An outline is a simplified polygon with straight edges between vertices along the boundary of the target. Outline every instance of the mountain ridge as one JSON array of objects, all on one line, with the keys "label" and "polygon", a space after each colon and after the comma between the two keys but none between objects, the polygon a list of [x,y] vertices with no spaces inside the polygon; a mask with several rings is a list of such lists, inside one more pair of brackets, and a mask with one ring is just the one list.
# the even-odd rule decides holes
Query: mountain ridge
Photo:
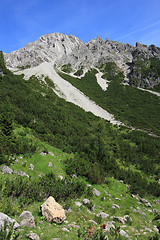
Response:
[{"label": "mountain ridge", "polygon": [[[124,82],[130,83],[134,67],[134,63],[135,59],[139,58],[146,62],[150,57],[160,59],[160,48],[153,45],[148,46],[137,42],[135,47],[127,43],[127,44],[120,43],[116,41],[112,41],[108,39],[105,41],[98,36],[87,43],[83,43],[83,41],[72,35],[68,35],[60,33],[52,33],[43,35],[37,40],[31,43],[29,43],[24,47],[10,53],[5,53],[4,55],[6,62],[7,67],[11,69],[23,69],[37,66],[43,62],[54,62],[57,66],[61,66],[65,64],[71,64],[72,68],[76,70],[80,69],[83,67],[91,68],[89,67],[99,67],[107,62],[114,62],[120,68],[124,75]],[[160,83],[160,77],[154,81],[148,76],[137,86],[142,87],[145,85],[152,87]],[[131,80],[132,85],[137,85],[132,82]],[[139,80],[142,78],[139,76]]]}]

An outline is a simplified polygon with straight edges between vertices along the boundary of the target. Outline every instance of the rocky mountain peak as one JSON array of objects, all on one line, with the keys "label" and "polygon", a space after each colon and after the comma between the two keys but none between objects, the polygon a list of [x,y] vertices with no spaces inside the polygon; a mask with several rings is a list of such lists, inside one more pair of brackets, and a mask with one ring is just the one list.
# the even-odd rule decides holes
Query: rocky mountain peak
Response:
[{"label": "rocky mountain peak", "polygon": [[25,47],[13,52],[9,54],[5,54],[5,58],[7,66],[11,68],[23,68],[36,66],[43,62],[47,62],[54,61],[63,56],[63,55],[67,55],[72,52],[74,48],[82,43],[82,41],[78,39],[78,38],[71,35],[68,36],[64,34],[59,33],[55,33],[53,34],[46,34],[42,36],[37,40],[31,43],[28,43]]}]

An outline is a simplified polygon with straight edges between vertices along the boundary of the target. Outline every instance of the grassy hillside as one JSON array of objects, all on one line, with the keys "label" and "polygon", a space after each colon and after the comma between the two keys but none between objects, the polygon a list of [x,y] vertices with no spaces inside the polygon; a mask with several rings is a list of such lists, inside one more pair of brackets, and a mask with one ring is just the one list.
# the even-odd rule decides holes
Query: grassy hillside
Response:
[{"label": "grassy hillside", "polygon": [[[88,228],[94,224],[98,232],[96,239],[103,239],[99,228],[106,220],[96,216],[101,211],[109,214],[107,221],[111,221],[115,217],[129,215],[133,221],[128,221],[125,225],[119,222],[115,222],[115,231],[108,233],[109,239],[126,239],[118,234],[121,229],[125,229],[131,238],[146,239],[156,239],[156,233],[153,226],[159,224],[152,220],[158,217],[159,206],[155,200],[160,200],[160,168],[159,164],[160,154],[159,150],[160,139],[139,131],[133,131],[124,127],[113,126],[106,121],[84,111],[73,104],[61,99],[53,92],[50,80],[46,78],[47,84],[33,76],[26,82],[23,77],[12,74],[3,64],[4,74],[0,74],[0,166],[7,165],[14,171],[11,175],[0,173],[0,211],[18,220],[19,214],[24,210],[32,211],[37,226],[33,231],[38,233],[41,239],[50,239],[58,237],[60,239],[85,239],[90,239],[88,235]],[[51,195],[66,209],[71,208],[71,212],[67,211],[67,219],[62,225],[48,224],[41,215],[39,208],[44,199]],[[103,92],[95,81],[94,72],[89,72],[81,85],[86,84],[90,98],[90,89],[93,95],[97,93],[97,101],[103,102],[99,94]],[[153,206],[149,210],[143,203],[139,204],[135,198],[131,197],[131,192],[147,199]],[[84,198],[88,198],[91,202],[88,206],[76,207],[75,201],[82,202]],[[126,86],[118,84],[119,78],[112,81],[119,97],[119,91]],[[18,239],[26,239],[25,234],[31,230],[22,228]],[[150,126],[151,131],[158,133],[157,126],[153,127],[150,118],[145,126]],[[92,190],[94,187],[100,191],[100,197],[93,196]],[[73,221],[79,226],[80,230],[69,226]],[[20,171],[25,172],[29,177],[17,176]],[[112,204],[117,204],[120,208],[112,208]],[[159,101],[157,98],[153,98],[152,107],[154,102]],[[124,107],[124,112],[128,117],[128,111]],[[62,230],[63,227],[68,228],[67,232]],[[145,230],[146,225],[150,230]],[[140,109],[144,111],[144,106]],[[74,174],[78,178],[73,178]],[[64,177],[61,181],[60,176]],[[73,78],[72,80],[79,81]]]},{"label": "grassy hillside", "polygon": [[[74,178],[70,178],[66,172],[67,162],[67,158],[75,158],[75,153],[68,154],[37,139],[37,143],[39,150],[31,156],[20,155],[16,156],[16,162],[9,167],[15,172],[11,175],[3,174],[0,171],[0,211],[7,214],[15,219],[19,222],[18,217],[23,210],[31,211],[35,219],[36,224],[36,228],[26,228],[22,227],[14,233],[19,235],[18,239],[26,239],[25,235],[32,231],[38,234],[42,240],[56,238],[63,239],[90,239],[88,230],[91,226],[95,226],[95,239],[104,239],[99,227],[109,221],[113,221],[116,228],[106,235],[111,239],[128,239],[119,235],[120,230],[124,230],[129,235],[131,239],[157,239],[154,225],[158,224],[154,220],[160,210],[159,206],[155,200],[160,200],[160,198],[147,196],[144,197],[152,204],[152,208],[147,207],[131,196],[130,188],[121,181],[116,180],[112,177],[108,177],[106,182],[100,185],[96,184],[89,184],[86,178],[82,177]],[[41,215],[40,206],[44,201],[44,199],[51,195],[66,209],[66,220],[61,225],[51,224],[47,223]],[[115,217],[122,217],[126,215],[130,216],[125,224],[115,219]],[[30,178],[17,176],[18,171],[24,171]],[[107,219],[97,216],[101,211],[109,215]],[[100,192],[100,196],[95,196],[92,192],[94,187]],[[85,198],[90,200],[90,205],[83,205],[82,203]],[[23,127],[16,129],[17,133],[21,133],[25,130]],[[81,208],[75,205],[76,200],[82,204]],[[112,208],[114,203],[120,208]],[[33,171],[30,168],[30,164],[34,165]],[[60,180],[59,176],[63,176],[64,180]],[[30,132],[30,138],[35,139]],[[48,166],[48,163],[52,163],[52,166]],[[41,155],[42,152],[47,154]],[[152,210],[156,208],[156,212]],[[83,235],[87,236],[84,238]]]},{"label": "grassy hillside", "polygon": [[160,133],[159,128],[160,130],[160,101],[159,97],[149,93],[141,91],[134,87],[128,86],[121,84],[123,77],[122,73],[115,75],[109,75],[111,80],[108,87],[107,91],[103,91],[98,84],[95,76],[96,70],[88,71],[85,76],[80,79],[72,77],[59,71],[59,75],[79,89],[87,95],[90,99],[94,100],[97,104],[111,113],[114,114],[115,118],[123,122],[127,125],[130,125],[134,127],[144,129],[159,135]]}]

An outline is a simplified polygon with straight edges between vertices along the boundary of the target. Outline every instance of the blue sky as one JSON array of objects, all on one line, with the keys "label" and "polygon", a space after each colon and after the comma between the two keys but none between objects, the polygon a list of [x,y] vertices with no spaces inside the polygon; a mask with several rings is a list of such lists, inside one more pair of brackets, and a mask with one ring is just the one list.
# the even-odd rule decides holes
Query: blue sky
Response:
[{"label": "blue sky", "polygon": [[153,44],[160,47],[160,0],[0,0],[0,49],[4,52],[10,52],[25,46],[28,43],[37,40],[41,35],[51,33],[60,32],[68,35],[71,34],[79,38],[85,43],[99,35],[104,40],[108,39],[134,45],[138,42],[149,45]]}]

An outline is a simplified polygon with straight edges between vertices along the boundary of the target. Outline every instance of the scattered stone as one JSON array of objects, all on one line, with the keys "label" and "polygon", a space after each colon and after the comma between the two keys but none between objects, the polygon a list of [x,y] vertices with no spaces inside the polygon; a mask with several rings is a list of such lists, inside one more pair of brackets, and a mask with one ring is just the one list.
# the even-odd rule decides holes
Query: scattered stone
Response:
[{"label": "scattered stone", "polygon": [[146,199],[140,198],[140,201],[144,203],[148,203],[148,201]]},{"label": "scattered stone", "polygon": [[41,210],[42,214],[48,222],[54,222],[58,224],[60,224],[66,219],[65,212],[65,211],[60,204],[59,205],[51,195],[41,206]]},{"label": "scattered stone", "polygon": [[90,214],[94,214],[90,211],[91,210],[87,208],[87,212]]},{"label": "scattered stone", "polygon": [[21,156],[17,157],[20,159],[23,159],[23,157]]},{"label": "scattered stone", "polygon": [[158,227],[154,225],[153,230],[158,233],[159,233],[159,231]]},{"label": "scattered stone", "polygon": [[52,162],[49,162],[48,165],[48,167],[52,167]]},{"label": "scattered stone", "polygon": [[148,202],[144,204],[146,205],[144,206],[148,207],[152,207],[152,205]]},{"label": "scattered stone", "polygon": [[[17,172],[17,175],[24,176],[26,176],[28,179],[29,177],[30,176],[23,171],[19,171],[21,172]],[[14,172],[15,172],[15,171],[14,170]]]},{"label": "scattered stone", "polygon": [[118,221],[122,223],[123,224],[125,224],[124,218],[122,217],[117,217],[113,216],[113,219]]},{"label": "scattered stone", "polygon": [[32,170],[34,169],[34,165],[32,164],[30,164],[29,169]]},{"label": "scattered stone", "polygon": [[0,213],[0,228],[3,227],[4,227],[4,223],[6,220],[7,224],[8,225],[12,225],[13,223],[13,228],[14,230],[18,228],[19,227],[21,226],[15,221],[15,220],[10,218],[10,217],[5,214],[1,212]]},{"label": "scattered stone", "polygon": [[22,164],[22,166],[26,166],[27,161],[26,160],[20,164]]},{"label": "scattered stone", "polygon": [[10,174],[10,176],[13,172],[13,170],[7,166],[5,165],[1,167],[0,168],[3,173]]},{"label": "scattered stone", "polygon": [[72,211],[70,207],[69,209],[65,209],[65,213],[71,213]]},{"label": "scattered stone", "polygon": [[91,187],[92,185],[91,184],[87,184],[87,187]]},{"label": "scattered stone", "polygon": [[116,204],[112,204],[112,207],[113,209],[116,208],[120,209],[120,206]]},{"label": "scattered stone", "polygon": [[137,204],[141,205],[142,203],[141,202],[137,202]]},{"label": "scattered stone", "polygon": [[127,221],[132,222],[133,222],[132,218],[128,215],[125,215],[123,218],[125,222],[129,222]]},{"label": "scattered stone", "polygon": [[90,219],[92,220],[87,221],[94,224],[94,225],[98,225],[97,224],[94,220]]},{"label": "scattered stone", "polygon": [[82,205],[80,202],[76,201],[75,204],[76,206],[81,207]]},{"label": "scattered stone", "polygon": [[117,198],[114,199],[117,200],[121,201],[121,199]]},{"label": "scattered stone", "polygon": [[48,152],[49,155],[53,156],[55,155],[51,152]]},{"label": "scattered stone", "polygon": [[66,232],[70,232],[67,228],[63,227],[62,230]]},{"label": "scattered stone", "polygon": [[155,200],[154,201],[155,204],[159,204],[159,199]]},{"label": "scattered stone", "polygon": [[97,217],[101,216],[103,219],[107,219],[109,216],[109,215],[103,212],[101,212],[95,216],[97,216]]},{"label": "scattered stone", "polygon": [[32,240],[39,240],[40,239],[38,235],[35,233],[31,232],[31,233],[25,235],[26,237]]},{"label": "scattered stone", "polygon": [[137,199],[135,200],[139,200],[139,197],[133,194],[131,194],[132,198]]},{"label": "scattered stone", "polygon": [[100,196],[101,193],[97,190],[98,189],[93,188],[93,194],[96,196]]},{"label": "scattered stone", "polygon": [[77,224],[76,226],[76,223],[73,222],[73,223],[66,225],[68,226],[62,226],[67,228],[68,227],[77,229],[81,229],[80,228]]},{"label": "scattered stone", "polygon": [[129,238],[129,236],[124,230],[120,230],[119,234],[124,237]]},{"label": "scattered stone", "polygon": [[90,203],[90,200],[88,199],[84,199],[83,201],[83,205],[86,205]]},{"label": "scattered stone", "polygon": [[106,232],[110,232],[112,230],[110,229],[115,229],[115,227],[113,223],[116,223],[114,221],[111,221],[107,222],[105,225],[104,223],[105,227],[104,229]]},{"label": "scattered stone", "polygon": [[58,175],[58,179],[59,177],[61,181],[62,180],[65,178],[61,175]]},{"label": "scattered stone", "polygon": [[19,161],[19,159],[16,159],[15,162],[18,163]]},{"label": "scattered stone", "polygon": [[20,226],[23,227],[36,227],[34,220],[34,218],[31,212],[27,211],[23,211],[19,217],[21,219],[22,219],[20,223]]},{"label": "scattered stone", "polygon": [[74,174],[73,173],[72,178],[77,178],[77,176],[78,175]]},{"label": "scattered stone", "polygon": [[41,152],[40,155],[45,156],[46,156],[46,153],[45,152]]}]

